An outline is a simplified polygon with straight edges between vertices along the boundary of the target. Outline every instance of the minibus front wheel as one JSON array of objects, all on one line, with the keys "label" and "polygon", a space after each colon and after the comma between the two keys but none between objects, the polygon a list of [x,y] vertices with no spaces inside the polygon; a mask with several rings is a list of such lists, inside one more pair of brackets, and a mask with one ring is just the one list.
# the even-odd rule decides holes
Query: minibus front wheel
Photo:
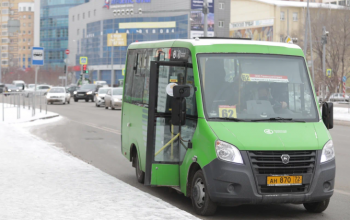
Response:
[{"label": "minibus front wheel", "polygon": [[217,207],[217,205],[211,200],[207,191],[208,191],[207,185],[205,180],[204,175],[202,170],[198,170],[193,177],[191,185],[191,193],[192,205],[196,213],[203,216],[209,216],[215,214]]}]

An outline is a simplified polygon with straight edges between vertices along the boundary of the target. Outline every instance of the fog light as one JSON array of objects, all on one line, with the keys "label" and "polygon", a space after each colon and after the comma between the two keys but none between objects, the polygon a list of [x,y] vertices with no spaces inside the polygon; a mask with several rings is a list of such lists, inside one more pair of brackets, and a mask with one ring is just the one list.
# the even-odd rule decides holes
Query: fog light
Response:
[{"label": "fog light", "polygon": [[227,191],[230,193],[234,193],[235,188],[233,184],[231,184],[227,187]]},{"label": "fog light", "polygon": [[326,191],[330,190],[331,186],[331,183],[329,182],[325,182],[323,186],[325,190],[328,190]]}]

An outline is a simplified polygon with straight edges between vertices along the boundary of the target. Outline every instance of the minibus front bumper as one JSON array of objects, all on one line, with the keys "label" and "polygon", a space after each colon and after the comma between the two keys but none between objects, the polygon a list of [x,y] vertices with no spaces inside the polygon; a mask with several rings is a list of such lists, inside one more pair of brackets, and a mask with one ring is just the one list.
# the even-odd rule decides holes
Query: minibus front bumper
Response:
[{"label": "minibus front bumper", "polygon": [[215,159],[207,165],[202,168],[205,176],[209,195],[213,202],[222,205],[231,206],[229,205],[252,204],[263,204],[286,203],[292,203],[297,204],[321,201],[329,198],[333,195],[335,174],[335,160],[322,164],[319,163],[321,154],[321,151],[316,151],[317,162],[313,173],[310,178],[304,174],[300,174],[305,178],[303,179],[309,183],[307,190],[304,192],[274,192],[265,193],[261,191],[261,186],[266,187],[266,180],[263,184],[261,176],[260,174],[260,180],[254,172],[251,165],[248,152],[244,151],[241,151],[244,163],[246,164],[242,165],[226,162],[218,159]]}]

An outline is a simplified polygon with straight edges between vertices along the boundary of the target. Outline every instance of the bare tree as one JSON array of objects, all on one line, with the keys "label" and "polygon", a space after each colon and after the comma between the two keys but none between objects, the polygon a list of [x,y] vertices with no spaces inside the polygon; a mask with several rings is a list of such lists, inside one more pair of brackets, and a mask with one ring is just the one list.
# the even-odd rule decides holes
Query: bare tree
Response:
[{"label": "bare tree", "polygon": [[[320,8],[313,10],[311,20],[311,25],[314,48],[313,51],[316,55],[315,60],[315,66],[316,68],[315,73],[317,76],[315,84],[316,88],[321,84],[325,84],[329,89],[326,99],[327,101],[331,93],[335,92],[341,83],[340,79],[344,76],[350,76],[350,64],[349,60],[350,54],[350,9],[322,9]],[[326,68],[332,69],[332,76],[329,78],[324,77],[325,74],[322,70],[322,62],[323,50],[322,37],[323,27],[324,25],[329,33],[326,49]]]}]

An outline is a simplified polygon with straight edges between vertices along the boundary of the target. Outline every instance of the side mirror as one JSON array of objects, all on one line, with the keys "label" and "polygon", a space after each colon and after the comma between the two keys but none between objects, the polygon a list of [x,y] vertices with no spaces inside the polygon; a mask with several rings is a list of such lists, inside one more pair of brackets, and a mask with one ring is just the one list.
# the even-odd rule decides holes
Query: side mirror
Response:
[{"label": "side mirror", "polygon": [[173,125],[181,125],[179,126],[185,125],[186,119],[186,102],[185,98],[190,96],[190,86],[186,85],[178,85],[173,87],[173,97],[174,97],[172,101],[172,116],[171,121]]},{"label": "side mirror", "polygon": [[328,129],[332,129],[334,127],[333,118],[333,103],[329,102],[325,102],[322,106],[322,119],[327,128]]},{"label": "side mirror", "polygon": [[173,87],[173,97],[176,98],[186,98],[190,96],[190,86],[186,85],[178,85]]}]

